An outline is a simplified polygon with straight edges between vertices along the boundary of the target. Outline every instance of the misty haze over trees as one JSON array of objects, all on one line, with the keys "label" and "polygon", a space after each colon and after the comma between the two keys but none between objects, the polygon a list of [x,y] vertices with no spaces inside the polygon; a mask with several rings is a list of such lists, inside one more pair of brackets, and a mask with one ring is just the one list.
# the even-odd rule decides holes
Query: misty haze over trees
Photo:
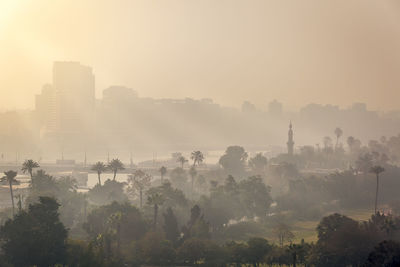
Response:
[{"label": "misty haze over trees", "polygon": [[104,161],[92,162],[85,157],[83,162],[64,159],[64,155],[54,163],[43,163],[30,159],[20,163],[3,161],[0,167],[5,170],[1,188],[0,238],[1,242],[0,259],[8,266],[54,266],[59,263],[68,266],[133,266],[152,265],[159,266],[194,265],[213,266],[240,265],[261,266],[266,265],[296,266],[398,266],[400,257],[400,199],[398,194],[400,169],[398,165],[400,153],[400,139],[399,135],[384,137],[364,143],[356,136],[348,136],[343,127],[332,127],[328,135],[314,141],[315,145],[297,145],[297,125],[291,122],[286,129],[286,151],[272,155],[267,151],[249,152],[245,146],[230,145],[219,156],[217,162],[207,162],[207,153],[197,149],[189,153],[175,152],[167,158],[136,162],[107,157]]},{"label": "misty haze over trees", "polygon": [[32,111],[8,111],[0,114],[0,144],[4,160],[15,160],[15,153],[47,159],[59,156],[62,150],[76,157],[79,153],[81,158],[85,149],[92,158],[102,159],[107,151],[115,152],[124,151],[122,157],[127,157],[129,151],[135,150],[137,154],[155,151],[165,155],[176,150],[190,150],[194,143],[198,147],[208,150],[221,150],[231,144],[242,144],[253,150],[260,148],[274,152],[282,152],[282,146],[286,141],[282,133],[286,128],[289,120],[296,122],[296,146],[323,144],[323,136],[332,135],[331,130],[340,125],[345,131],[343,138],[354,136],[365,143],[372,139],[376,140],[383,136],[393,136],[400,132],[400,113],[395,111],[391,112],[370,111],[365,104],[357,103],[347,109],[332,105],[309,104],[297,112],[285,111],[284,105],[275,100],[265,100],[265,106],[257,107],[245,100],[241,109],[221,106],[210,99],[197,100],[188,98],[178,99],[156,99],[139,97],[135,90],[122,86],[112,86],[104,90],[102,99],[95,99],[94,92],[95,78],[90,68],[75,62],[55,62],[53,69],[53,83],[44,86],[41,94],[36,96],[36,108]]},{"label": "misty haze over trees", "polygon": [[[400,58],[397,53],[399,45],[400,6],[396,1],[326,1],[314,0],[292,1],[183,1],[179,0],[157,1],[24,1],[0,0],[0,33],[2,74],[0,82],[0,267],[159,267],[163,266],[246,267],[400,267],[400,108],[395,104],[398,97]],[[4,108],[29,106],[29,97],[35,108],[22,110]]]},{"label": "misty haze over trees", "polygon": [[[0,167],[4,172],[0,194],[1,211],[0,216],[0,261],[7,266],[133,266],[153,265],[158,266],[230,266],[397,266],[400,262],[400,199],[398,193],[400,186],[400,135],[389,135],[364,142],[358,135],[350,135],[342,125],[362,125],[370,127],[375,123],[388,123],[396,120],[396,114],[380,114],[367,110],[364,104],[356,104],[348,110],[312,105],[305,107],[297,114],[283,112],[281,104],[276,101],[270,102],[268,111],[263,112],[246,102],[241,111],[220,107],[208,100],[155,100],[138,98],[132,89],[121,87],[111,87],[105,91],[105,96],[92,111],[83,116],[79,116],[82,103],[75,106],[76,110],[66,110],[62,103],[74,100],[74,96],[58,90],[50,100],[54,113],[32,121],[40,131],[40,135],[20,142],[14,159],[2,156]],[[283,125],[288,116],[296,118],[284,126],[277,139],[286,139],[272,146],[257,143],[257,137],[267,128],[261,121]],[[159,159],[153,155],[143,161],[134,161],[135,147],[176,151]],[[308,131],[327,133],[322,137],[308,136],[310,143],[298,144],[298,122],[308,124]],[[214,156],[209,150],[242,136],[252,145],[229,145],[212,160],[207,157]],[[51,145],[60,158],[44,161],[37,152]],[[30,154],[37,158],[21,161],[19,153],[30,147],[34,149]],[[64,82],[79,86],[80,75],[71,75]],[[204,145],[215,133],[226,134],[226,138]],[[193,146],[203,131],[199,128],[214,129],[204,134],[203,144]],[[20,135],[10,136],[5,148],[13,146]],[[97,152],[96,143],[108,153],[88,159]],[[85,157],[78,159],[70,158],[75,150]],[[81,67],[76,63],[56,63],[68,67]],[[333,127],[329,125],[342,119],[348,121]],[[114,154],[130,152],[124,159]],[[168,143],[169,138],[174,141],[167,148],[162,142]],[[163,135],[150,144],[145,141]],[[90,115],[95,119],[91,122],[85,122]],[[191,143],[192,152],[185,152]],[[31,114],[39,116],[39,109]],[[179,137],[179,128],[185,135]],[[90,69],[83,67],[90,75]],[[281,130],[275,125],[274,131]]]}]

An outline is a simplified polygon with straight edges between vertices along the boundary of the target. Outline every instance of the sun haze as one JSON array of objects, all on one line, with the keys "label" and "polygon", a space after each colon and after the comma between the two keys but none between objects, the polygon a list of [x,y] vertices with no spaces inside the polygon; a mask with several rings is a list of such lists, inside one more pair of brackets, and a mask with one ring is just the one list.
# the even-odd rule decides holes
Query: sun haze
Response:
[{"label": "sun haze", "polygon": [[365,102],[374,109],[389,110],[398,108],[397,101],[400,97],[399,53],[400,37],[400,6],[397,1],[322,1],[316,0],[294,1],[219,1],[101,1],[94,0],[80,1],[51,1],[47,0],[27,1],[2,0],[0,6],[0,102],[2,109],[23,108],[34,108],[33,94],[39,93],[43,84],[51,81],[51,69],[53,62],[58,60],[79,61],[93,68],[96,79],[96,93],[99,98],[103,89],[113,84],[120,84],[136,89],[141,96],[179,98],[183,95],[195,98],[209,97],[224,105],[239,106],[243,100],[248,100],[260,106],[264,106],[273,99],[279,99],[291,110],[312,102],[337,104],[345,107],[356,101]]},{"label": "sun haze", "polygon": [[400,0],[0,0],[0,265],[9,267],[32,266],[97,266],[101,267],[170,266],[230,266],[243,267],[278,266],[283,267],[400,266],[400,74]]}]

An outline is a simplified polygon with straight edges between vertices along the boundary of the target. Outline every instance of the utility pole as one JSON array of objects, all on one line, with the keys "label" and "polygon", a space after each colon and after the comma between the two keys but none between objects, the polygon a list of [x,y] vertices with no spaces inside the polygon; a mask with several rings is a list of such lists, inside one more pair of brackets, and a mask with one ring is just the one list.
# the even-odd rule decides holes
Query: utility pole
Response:
[{"label": "utility pole", "polygon": [[133,169],[133,163],[132,150],[130,153],[130,168]]},{"label": "utility pole", "polygon": [[84,158],[84,166],[86,169],[87,163],[87,156],[86,151],[85,149]]}]

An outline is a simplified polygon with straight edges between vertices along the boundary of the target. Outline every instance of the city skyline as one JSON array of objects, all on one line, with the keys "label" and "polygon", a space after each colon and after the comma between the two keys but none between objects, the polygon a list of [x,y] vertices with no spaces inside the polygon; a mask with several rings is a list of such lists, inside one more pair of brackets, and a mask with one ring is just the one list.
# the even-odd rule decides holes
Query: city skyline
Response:
[{"label": "city skyline", "polygon": [[315,0],[307,0],[300,3],[256,1],[251,6],[239,1],[230,1],[228,5],[222,1],[170,1],[169,4],[145,1],[121,1],[117,4],[94,1],[76,4],[69,1],[45,1],[25,2],[4,0],[0,7],[0,45],[0,69],[4,70],[0,78],[0,104],[2,109],[33,108],[34,102],[31,95],[39,93],[44,82],[52,80],[49,71],[53,61],[79,61],[92,67],[97,78],[96,95],[100,98],[102,90],[111,85],[122,85],[135,89],[142,97],[179,98],[183,95],[196,99],[211,98],[222,105],[239,107],[245,99],[259,106],[278,98],[290,110],[296,110],[310,103],[333,104],[346,107],[355,102],[366,102],[373,110],[397,110],[397,100],[400,96],[398,72],[400,68],[398,15],[399,7],[397,1],[372,2],[362,1],[321,3]]},{"label": "city skyline", "polygon": [[[367,103],[360,101],[354,101],[346,105],[340,105],[336,103],[325,103],[311,102],[300,105],[295,109],[292,108],[278,98],[267,99],[258,105],[244,98],[238,105],[224,105],[209,97],[200,97],[196,98],[188,97],[153,97],[140,94],[137,89],[121,84],[111,84],[99,90],[94,87],[95,92],[93,100],[98,101],[103,100],[105,96],[110,89],[115,89],[119,88],[131,91],[131,92],[135,97],[146,98],[157,100],[180,100],[184,101],[185,99],[202,100],[210,101],[223,107],[228,107],[240,109],[255,108],[260,111],[267,111],[271,112],[271,109],[277,108],[276,105],[284,112],[297,112],[306,107],[312,105],[317,105],[341,109],[350,109],[356,105],[363,104],[369,111],[388,112],[396,112],[400,111],[400,108],[388,110],[374,109]],[[9,111],[37,110],[38,97],[48,94],[49,90],[54,89],[51,80],[54,84],[54,74],[52,71],[48,71],[51,78],[47,82],[43,82],[40,90],[31,96],[33,103],[31,107],[19,108],[0,108],[0,112]],[[60,64],[68,64],[82,66],[91,70],[93,77],[93,83],[96,84],[96,79],[95,70],[90,66],[83,64],[78,61],[54,61],[52,66],[49,70],[54,68],[55,65]],[[127,91],[123,92],[127,94]]]}]

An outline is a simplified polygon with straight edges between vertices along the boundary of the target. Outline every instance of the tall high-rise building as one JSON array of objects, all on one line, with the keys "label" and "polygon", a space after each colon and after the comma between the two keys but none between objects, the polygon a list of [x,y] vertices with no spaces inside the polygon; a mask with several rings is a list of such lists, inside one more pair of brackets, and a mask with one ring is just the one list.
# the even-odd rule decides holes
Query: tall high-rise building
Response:
[{"label": "tall high-rise building", "polygon": [[55,62],[53,66],[53,81],[51,85],[44,85],[41,94],[36,95],[35,106],[37,117],[40,122],[42,127],[41,131],[43,135],[53,135],[58,136],[81,133],[87,129],[94,120],[95,100],[95,79],[91,68],[80,64],[79,62]]},{"label": "tall high-rise building", "polygon": [[269,114],[273,116],[278,117],[282,116],[283,111],[283,107],[282,103],[278,102],[276,99],[274,100],[268,104],[268,110]]},{"label": "tall high-rise building", "polygon": [[41,135],[50,132],[55,132],[57,129],[57,121],[56,98],[56,94],[54,88],[49,84],[45,84],[42,89],[41,94],[36,95],[35,100],[35,106],[36,116],[40,124]]},{"label": "tall high-rise building", "polygon": [[95,79],[91,68],[80,64],[79,62],[55,62],[53,66],[53,87],[56,93],[57,121],[57,126],[58,130],[61,134],[76,133],[83,131],[89,123],[93,121],[95,104]]},{"label": "tall high-rise building", "polygon": [[292,127],[292,123],[290,122],[288,134],[288,138],[287,145],[288,153],[289,155],[293,155],[294,149],[293,131]]}]

